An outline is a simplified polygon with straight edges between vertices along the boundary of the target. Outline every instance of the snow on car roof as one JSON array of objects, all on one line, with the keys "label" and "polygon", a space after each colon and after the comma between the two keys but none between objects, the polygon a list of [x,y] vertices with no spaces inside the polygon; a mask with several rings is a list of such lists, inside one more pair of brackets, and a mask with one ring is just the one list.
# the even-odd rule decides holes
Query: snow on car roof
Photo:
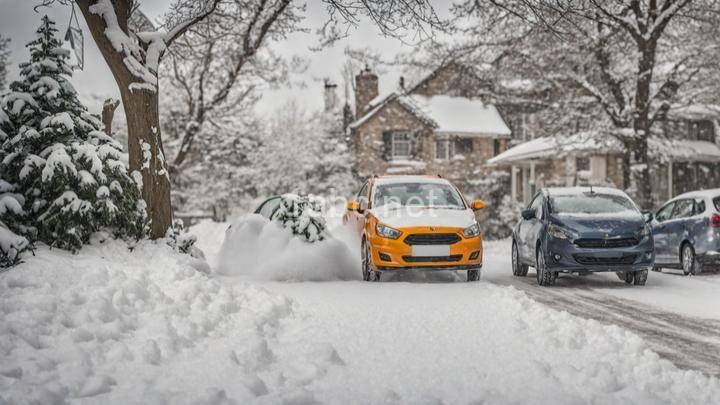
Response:
[{"label": "snow on car roof", "polygon": [[553,187],[545,189],[549,195],[569,195],[587,193],[592,192],[600,194],[618,195],[627,197],[627,194],[623,191],[615,188],[607,187],[591,187]]},{"label": "snow on car roof", "polygon": [[374,183],[375,185],[384,184],[416,183],[428,183],[447,184],[451,184],[448,180],[438,177],[423,175],[403,175],[401,176],[390,176],[376,177]]},{"label": "snow on car roof", "polygon": [[687,192],[677,196],[669,201],[673,201],[681,199],[692,198],[697,198],[712,199],[720,197],[720,188],[716,188],[718,189],[713,189],[699,190]]}]

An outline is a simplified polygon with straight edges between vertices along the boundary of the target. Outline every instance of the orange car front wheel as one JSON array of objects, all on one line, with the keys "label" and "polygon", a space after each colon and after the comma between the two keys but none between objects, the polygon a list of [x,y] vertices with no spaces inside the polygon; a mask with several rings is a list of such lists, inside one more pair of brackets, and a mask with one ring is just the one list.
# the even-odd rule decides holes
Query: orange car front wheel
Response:
[{"label": "orange car front wheel", "polygon": [[369,248],[367,245],[367,241],[363,238],[361,249],[361,264],[362,268],[363,280],[366,281],[376,282],[380,280],[381,273],[372,269],[371,262],[371,258]]}]

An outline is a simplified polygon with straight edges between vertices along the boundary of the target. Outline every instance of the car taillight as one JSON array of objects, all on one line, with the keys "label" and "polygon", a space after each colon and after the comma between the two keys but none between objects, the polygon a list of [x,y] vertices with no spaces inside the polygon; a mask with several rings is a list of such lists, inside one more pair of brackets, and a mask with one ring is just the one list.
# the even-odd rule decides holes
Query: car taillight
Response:
[{"label": "car taillight", "polygon": [[716,213],[714,213],[711,218],[710,221],[710,226],[716,228],[720,228],[720,214]]}]

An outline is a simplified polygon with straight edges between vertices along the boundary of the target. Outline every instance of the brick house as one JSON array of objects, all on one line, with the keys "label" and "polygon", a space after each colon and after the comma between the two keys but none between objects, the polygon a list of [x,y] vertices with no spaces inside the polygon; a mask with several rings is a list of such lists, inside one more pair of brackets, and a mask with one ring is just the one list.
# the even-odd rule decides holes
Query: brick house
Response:
[{"label": "brick house", "polygon": [[496,106],[482,101],[480,89],[487,85],[472,69],[456,63],[449,63],[434,71],[415,85],[381,97],[378,93],[378,76],[367,68],[356,75],[355,106],[355,121],[349,125],[350,141],[354,156],[354,170],[361,179],[376,174],[438,174],[454,182],[462,189],[467,189],[474,179],[487,173],[486,161],[508,149],[512,132]]}]

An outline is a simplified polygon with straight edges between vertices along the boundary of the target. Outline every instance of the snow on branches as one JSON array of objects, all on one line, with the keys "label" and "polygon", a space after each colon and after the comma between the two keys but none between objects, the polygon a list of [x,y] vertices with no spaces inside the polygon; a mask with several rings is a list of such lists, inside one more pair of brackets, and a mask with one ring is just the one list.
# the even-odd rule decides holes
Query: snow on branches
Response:
[{"label": "snow on branches", "polygon": [[[3,96],[0,105],[0,129],[3,135],[0,139],[0,220],[6,223],[7,232],[13,232],[32,241],[39,240],[53,246],[76,250],[89,241],[90,235],[98,231],[108,231],[119,237],[139,237],[143,234],[145,223],[144,203],[140,197],[140,189],[125,167],[122,158],[121,145],[101,131],[102,125],[96,117],[91,116],[77,98],[77,94],[67,78],[72,72],[67,65],[68,53],[58,51],[62,43],[55,36],[54,22],[46,16],[37,32],[38,38],[30,44],[31,62],[21,64],[21,80],[12,83],[10,92]],[[14,246],[24,246],[15,242]]]},{"label": "snow on branches", "polygon": [[310,243],[321,241],[326,238],[326,223],[322,213],[322,209],[321,202],[311,196],[301,196],[294,194],[286,194],[281,197],[280,204],[272,219],[282,224],[284,228],[289,228],[294,234],[303,238]]}]

